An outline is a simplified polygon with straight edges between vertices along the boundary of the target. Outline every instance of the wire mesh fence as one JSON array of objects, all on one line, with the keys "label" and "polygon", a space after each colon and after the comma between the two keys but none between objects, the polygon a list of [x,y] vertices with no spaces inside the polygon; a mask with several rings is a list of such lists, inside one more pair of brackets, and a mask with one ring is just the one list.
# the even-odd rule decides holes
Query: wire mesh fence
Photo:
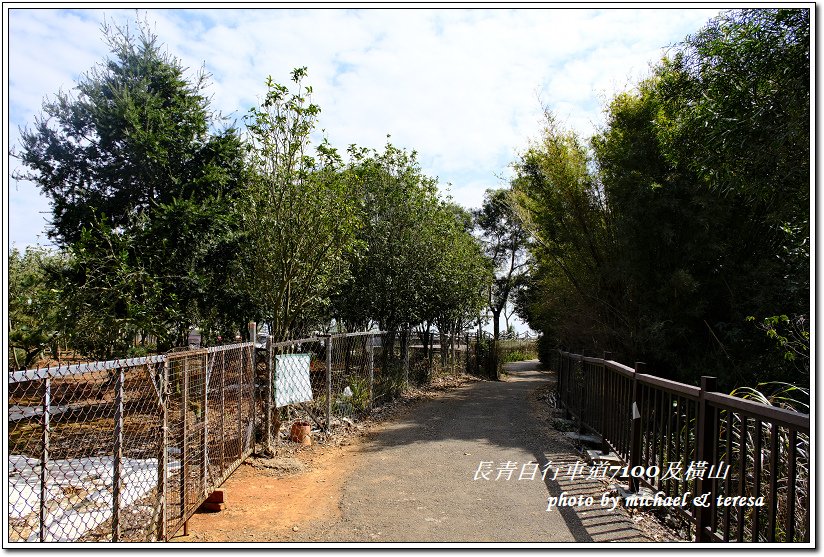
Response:
[{"label": "wire mesh fence", "polygon": [[472,350],[466,335],[443,342],[424,341],[410,331],[326,335],[275,343],[271,340],[197,349],[182,349],[151,357],[9,372],[8,429],[9,542],[148,541],[168,539],[180,530],[201,504],[254,450],[258,439],[268,447],[291,436],[291,430],[280,425],[298,422],[325,433],[367,415],[370,411],[399,397],[411,385],[421,383],[440,373],[467,369]]},{"label": "wire mesh fence", "polygon": [[92,541],[146,539],[155,535],[152,518],[157,512],[158,457],[162,453],[161,410],[156,381],[158,366],[162,366],[162,357],[114,361],[11,373],[9,385],[9,541]]},{"label": "wire mesh fence", "polygon": [[161,479],[165,488],[164,523],[168,525],[160,537],[164,538],[178,531],[212,491],[221,485],[226,478],[254,450],[256,365],[254,344],[247,343],[199,350],[179,352],[167,355],[164,379],[166,408],[165,422],[166,477]]},{"label": "wire mesh fence", "polygon": [[9,373],[9,541],[63,542],[82,541],[145,541],[164,539],[178,530],[206,497],[252,451],[255,414],[253,344],[249,343],[131,360],[121,360]]},{"label": "wire mesh fence", "polygon": [[402,391],[408,379],[404,366],[404,359],[392,336],[382,332],[370,332],[320,336],[275,343],[269,338],[266,350],[266,359],[270,362],[263,390],[263,440],[267,446],[293,436],[290,428],[282,428],[283,424],[304,424],[327,432],[345,420],[352,421],[365,415],[376,405],[396,398]]}]

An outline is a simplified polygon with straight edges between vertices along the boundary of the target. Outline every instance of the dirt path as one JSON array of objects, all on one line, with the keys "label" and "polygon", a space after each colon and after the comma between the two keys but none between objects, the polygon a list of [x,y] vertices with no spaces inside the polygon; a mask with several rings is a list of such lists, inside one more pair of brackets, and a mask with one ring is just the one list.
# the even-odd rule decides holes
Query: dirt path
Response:
[{"label": "dirt path", "polygon": [[[643,541],[651,539],[636,527],[636,521],[624,509],[602,509],[599,503],[606,487],[601,481],[576,478],[573,482],[564,476],[580,457],[563,436],[549,427],[534,396],[536,389],[547,384],[548,376],[536,370],[537,361],[511,364],[506,382],[475,382],[415,405],[356,444],[316,452],[309,471],[281,479],[244,465],[223,485],[229,508],[218,514],[196,514],[189,523],[189,536],[176,538],[181,541],[396,542],[560,542]],[[595,505],[547,510],[547,497],[561,494],[593,496]],[[542,481],[541,469],[549,465],[550,475]],[[551,480],[551,470],[560,469],[556,481]]]}]

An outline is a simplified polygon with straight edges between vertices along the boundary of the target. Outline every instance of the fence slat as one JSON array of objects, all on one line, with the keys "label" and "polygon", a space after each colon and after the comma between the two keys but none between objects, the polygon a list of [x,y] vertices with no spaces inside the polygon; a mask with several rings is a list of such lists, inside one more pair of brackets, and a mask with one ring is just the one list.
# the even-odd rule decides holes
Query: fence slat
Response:
[{"label": "fence slat", "polygon": [[779,433],[777,424],[772,424],[770,438],[770,472],[768,522],[767,541],[771,542],[775,541],[776,520],[777,516],[779,463],[778,459],[779,441]]},{"label": "fence slat", "polygon": [[[726,464],[731,467],[732,465],[732,439],[733,419],[734,413],[727,409],[726,414]],[[729,506],[724,508],[723,529],[723,539],[725,542],[729,541],[730,535],[730,517],[731,511]],[[730,492],[731,486],[731,476],[729,472],[729,467],[727,474],[724,480],[724,496],[728,498],[731,494]]]},{"label": "fence slat", "polygon": [[[755,484],[753,496],[758,497],[761,491],[761,478],[762,468],[761,464],[762,442],[762,424],[761,420],[756,419],[754,433],[754,474]],[[753,506],[753,519],[752,536],[751,541],[758,542],[760,538],[760,515],[758,506]]]},{"label": "fence slat", "polygon": [[796,454],[797,434],[795,430],[790,430],[789,434],[788,459],[788,471],[787,516],[785,529],[786,531],[786,541],[793,542],[795,533],[795,491],[794,487],[796,483]]}]

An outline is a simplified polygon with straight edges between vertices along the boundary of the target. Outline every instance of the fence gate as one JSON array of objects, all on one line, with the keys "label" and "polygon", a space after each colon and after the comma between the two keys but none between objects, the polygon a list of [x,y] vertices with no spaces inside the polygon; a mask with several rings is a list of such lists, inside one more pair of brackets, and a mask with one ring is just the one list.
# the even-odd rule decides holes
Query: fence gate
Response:
[{"label": "fence gate", "polygon": [[201,504],[241,463],[254,450],[255,404],[255,352],[252,342],[199,350],[167,354],[164,372],[165,396],[164,433],[166,450],[165,475],[160,479],[161,491],[166,493],[160,539],[169,539],[182,527]]}]

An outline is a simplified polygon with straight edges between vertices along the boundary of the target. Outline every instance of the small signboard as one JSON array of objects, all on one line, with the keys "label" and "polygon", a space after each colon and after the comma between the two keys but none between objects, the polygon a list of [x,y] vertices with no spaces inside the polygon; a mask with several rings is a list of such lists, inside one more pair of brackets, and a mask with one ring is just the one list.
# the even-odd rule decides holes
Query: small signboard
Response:
[{"label": "small signboard", "polygon": [[287,354],[275,356],[275,407],[280,407],[295,403],[306,402],[313,400],[310,378],[310,354]]}]

